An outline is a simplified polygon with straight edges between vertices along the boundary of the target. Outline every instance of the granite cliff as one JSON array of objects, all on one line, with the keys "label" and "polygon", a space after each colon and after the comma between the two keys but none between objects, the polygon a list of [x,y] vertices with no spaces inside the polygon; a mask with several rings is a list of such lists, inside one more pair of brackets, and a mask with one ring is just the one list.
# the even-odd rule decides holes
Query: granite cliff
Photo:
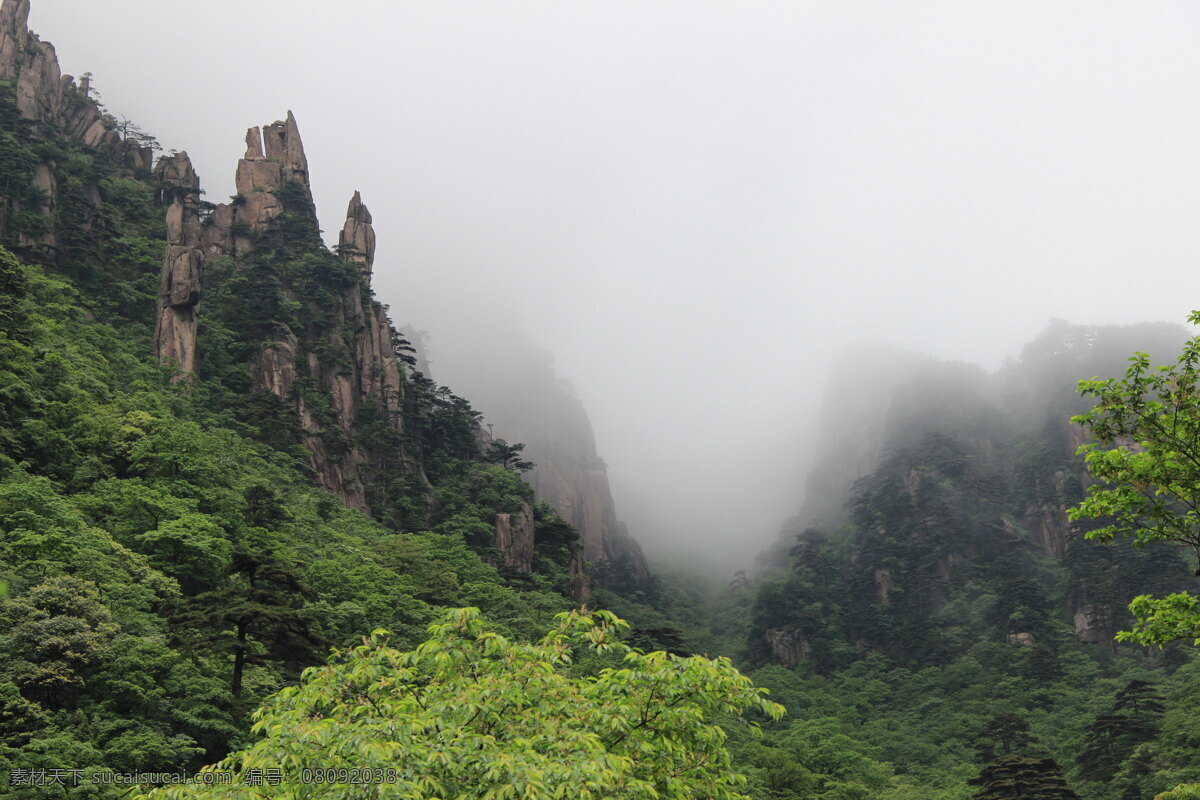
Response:
[{"label": "granite cliff", "polygon": [[[127,123],[121,124],[93,98],[88,77],[78,83],[72,75],[62,75],[55,48],[28,30],[29,0],[6,0],[0,6],[0,81],[12,87],[11,106],[2,110],[4,127],[11,131],[21,127],[43,138],[75,141],[99,153],[118,168],[117,173],[133,174],[151,168],[153,149],[147,138]],[[51,148],[45,148],[45,157],[37,164],[20,164],[18,169],[31,171],[32,191],[6,191],[0,207],[0,239],[15,229],[17,236],[14,244],[21,252],[45,258],[58,256],[60,249],[61,203],[60,178],[56,173],[56,155]],[[98,204],[101,196],[93,178],[74,188],[85,203]],[[94,225],[94,220],[84,217],[84,225]]]},{"label": "granite cliff", "polygon": [[516,331],[501,342],[474,339],[470,348],[474,356],[468,369],[459,368],[454,375],[455,384],[463,387],[485,413],[493,435],[510,443],[524,443],[524,457],[536,464],[525,477],[537,494],[580,531],[584,558],[598,577],[625,575],[642,582],[651,575],[641,548],[619,518],[608,478],[607,467],[598,452],[592,425],[584,405],[570,384],[558,377],[550,355]]},{"label": "granite cliff", "polygon": [[[0,240],[24,258],[53,266],[83,290],[104,298],[126,297],[120,313],[154,321],[149,350],[183,392],[203,390],[271,445],[303,456],[314,480],[350,506],[411,530],[434,524],[443,501],[430,463],[477,459],[489,438],[468,402],[421,374],[424,358],[396,328],[371,290],[376,240],[373,217],[357,191],[350,200],[334,249],[323,243],[312,197],[308,159],[295,116],[247,130],[245,153],[235,166],[235,195],[222,204],[204,201],[201,181],[187,153],[172,151],[152,163],[156,142],[126,120],[119,121],[99,103],[88,76],[78,82],[61,72],[53,46],[28,30],[29,0],[2,0],[0,10],[0,120],[23,146],[14,168],[22,191],[6,191],[0,202]],[[472,544],[497,553],[486,558],[511,573],[526,574],[550,557],[568,562],[576,597],[588,592],[587,560],[605,564],[620,536],[602,473],[571,477],[592,482],[570,498],[562,480],[544,487],[584,530],[583,544],[575,545],[575,534],[547,533],[558,544],[542,546],[541,531],[555,531],[556,519],[537,510],[532,498],[509,497],[491,514],[492,533]],[[136,194],[146,185],[154,186],[153,210]],[[149,301],[151,258],[158,288]],[[639,575],[648,575],[634,544]]]},{"label": "granite cliff", "polygon": [[[369,510],[362,470],[373,455],[357,427],[365,409],[402,435],[404,388],[401,362],[394,348],[399,337],[379,304],[369,296],[376,240],[370,213],[357,192],[350,201],[336,253],[354,272],[344,277],[342,290],[327,298],[306,297],[299,277],[285,272],[276,275],[285,302],[302,306],[310,313],[289,319],[272,319],[264,340],[251,357],[251,392],[266,392],[293,408],[318,480],[352,507]],[[307,160],[296,120],[289,111],[285,120],[247,130],[245,156],[237,163],[234,199],[199,212],[199,183],[186,152],[161,158],[156,169],[167,207],[168,243],[163,265],[157,326],[153,346],[156,357],[178,369],[180,379],[188,380],[197,368],[198,320],[206,289],[205,265],[223,259],[233,262],[227,268],[240,269],[257,249],[282,247],[287,234],[280,222],[287,213],[301,234],[317,235]],[[401,443],[392,443],[415,476],[421,467],[408,458]],[[315,408],[314,392],[329,402],[324,416]]]}]

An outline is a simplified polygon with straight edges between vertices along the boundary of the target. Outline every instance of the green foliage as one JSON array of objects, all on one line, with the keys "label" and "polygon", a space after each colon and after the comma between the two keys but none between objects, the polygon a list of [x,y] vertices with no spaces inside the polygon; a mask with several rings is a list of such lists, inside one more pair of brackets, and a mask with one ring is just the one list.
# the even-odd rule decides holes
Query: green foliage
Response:
[{"label": "green foliage", "polygon": [[[1092,379],[1079,382],[1081,393],[1096,400],[1094,408],[1073,418],[1073,422],[1085,426],[1096,441],[1080,446],[1089,470],[1101,483],[1090,487],[1087,497],[1071,511],[1072,519],[1103,519],[1112,521],[1087,533],[1089,538],[1106,541],[1118,536],[1130,537],[1139,545],[1166,541],[1188,547],[1200,562],[1200,393],[1200,336],[1187,341],[1175,364],[1152,368],[1149,355],[1141,351],[1132,356],[1124,378]],[[1157,599],[1146,595],[1138,596],[1130,606],[1138,621],[1133,630],[1120,633],[1120,638],[1147,644],[1160,644],[1188,637],[1200,646],[1200,599],[1185,591]],[[1200,312],[1193,312],[1188,321],[1200,324]]]},{"label": "green foliage", "polygon": [[[392,648],[382,630],[326,667],[308,670],[301,685],[284,689],[256,714],[255,728],[264,738],[213,768],[237,772],[234,785],[210,790],[196,787],[164,789],[150,794],[151,798],[256,797],[259,792],[245,780],[251,769],[281,769],[287,772],[289,797],[364,798],[380,791],[389,796],[415,798],[647,798],[674,797],[741,798],[746,779],[734,771],[717,717],[751,710],[777,720],[784,712],[726,660],[640,652],[622,644],[616,637],[627,625],[608,612],[560,614],[557,625],[536,644],[520,644],[487,629],[476,609],[460,609],[430,628],[431,639],[408,653]],[[336,775],[342,769],[383,776],[380,786],[365,786],[344,778],[325,784],[301,783],[308,773]],[[602,654],[619,665],[580,676],[572,675],[572,664],[584,653]]]},{"label": "green foliage", "polygon": [[487,461],[498,464],[503,467],[513,469],[519,472],[526,472],[535,466],[532,462],[521,459],[521,453],[525,446],[523,443],[509,445],[504,439],[499,439],[489,444],[485,457]]},{"label": "green foliage", "polygon": [[1053,759],[1020,754],[1014,754],[1001,757],[982,771],[979,777],[968,782],[981,788],[974,796],[974,800],[1079,800],[1079,796],[1067,784],[1058,765]]},{"label": "green foliage", "polygon": [[[22,264],[0,248],[0,266],[14,291],[6,297],[0,344],[0,579],[8,589],[0,605],[0,761],[10,768],[76,767],[87,770],[187,770],[220,758],[247,739],[249,710],[324,657],[327,641],[343,647],[378,626],[394,630],[396,643],[413,647],[441,605],[481,605],[506,633],[532,634],[568,605],[566,565],[575,545],[575,533],[547,509],[537,523],[549,531],[536,556],[541,573],[511,585],[472,548],[471,533],[489,530],[497,510],[515,510],[533,497],[513,471],[471,460],[443,461],[442,511],[431,521],[426,507],[412,516],[439,529],[399,533],[367,518],[311,485],[306,456],[286,428],[272,429],[287,408],[269,407],[257,418],[230,402],[241,355],[208,362],[215,372],[190,390],[173,385],[149,357],[147,325],[124,324],[120,311],[89,312],[69,283]],[[468,405],[441,394],[449,408],[425,416],[427,440],[469,456],[475,448]],[[113,188],[129,205],[141,202],[140,191]],[[12,789],[16,800],[37,797],[36,789]],[[77,600],[73,606],[52,599],[66,593]],[[439,429],[439,420],[452,420],[453,434]]]},{"label": "green foliage", "polygon": [[1195,784],[1191,785],[1181,785],[1176,787],[1172,790],[1155,796],[1154,800],[1200,800],[1200,784]]},{"label": "green foliage", "polygon": [[6,332],[20,328],[23,322],[21,315],[21,303],[28,293],[28,281],[24,269],[14,256],[7,251],[0,251],[0,332]]},{"label": "green foliage", "polygon": [[982,762],[993,761],[998,755],[1004,756],[1023,751],[1038,740],[1029,733],[1029,723],[1016,714],[1004,714],[990,720],[977,734],[976,750]]}]

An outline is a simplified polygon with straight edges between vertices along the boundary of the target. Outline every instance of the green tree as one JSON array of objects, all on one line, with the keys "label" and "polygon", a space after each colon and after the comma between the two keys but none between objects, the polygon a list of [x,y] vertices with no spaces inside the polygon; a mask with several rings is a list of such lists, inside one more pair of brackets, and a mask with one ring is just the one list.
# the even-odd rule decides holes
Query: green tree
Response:
[{"label": "green tree", "polygon": [[1168,792],[1157,795],[1154,800],[1200,800],[1200,784],[1192,784],[1190,785],[1181,785]]},{"label": "green tree", "polygon": [[[1072,520],[1101,519],[1108,523],[1087,533],[1088,538],[1107,541],[1119,536],[1131,536],[1139,546],[1157,542],[1170,542],[1190,548],[1200,565],[1200,336],[1188,340],[1175,364],[1152,367],[1148,353],[1134,353],[1124,378],[1092,379],[1079,382],[1080,393],[1097,401],[1092,409],[1071,419],[1087,428],[1095,442],[1082,445],[1079,450],[1098,483],[1089,488],[1087,497],[1069,513]],[[1119,633],[1117,638],[1152,645],[1189,637],[1200,646],[1200,598],[1187,591],[1156,598],[1141,594],[1129,606],[1137,618],[1133,631]],[[1189,315],[1191,324],[1200,324],[1200,311]]]},{"label": "green tree", "polygon": [[1114,709],[1118,711],[1126,711],[1136,717],[1160,714],[1166,709],[1162,702],[1162,697],[1155,685],[1139,680],[1132,680],[1116,694]]},{"label": "green tree", "polygon": [[22,596],[0,603],[0,630],[7,632],[0,640],[0,652],[8,655],[7,673],[26,697],[54,709],[73,706],[106,653],[119,629],[92,583],[70,576],[56,576],[46,580]]},{"label": "green tree", "polygon": [[1012,754],[999,757],[996,761],[984,768],[979,776],[968,781],[970,785],[981,787],[974,796],[974,800],[1079,800],[1079,796],[1068,785],[1057,762],[1050,758],[1021,754]]},{"label": "green tree", "polygon": [[[477,609],[458,609],[430,628],[431,638],[410,653],[389,647],[386,632],[378,631],[363,645],[346,652],[331,665],[306,671],[301,685],[284,689],[256,714],[255,729],[265,737],[214,768],[237,772],[233,787],[170,787],[151,794],[156,798],[251,798],[260,791],[246,782],[251,770],[284,769],[289,777],[275,796],[294,798],[521,798],[528,800],[559,798],[743,798],[744,777],[735,772],[717,718],[751,709],[777,719],[784,713],[725,659],[681,658],[661,652],[644,653],[618,642],[618,634],[629,626],[607,611],[559,614],[558,625],[536,644],[519,644],[487,629]],[[574,657],[591,651],[617,665],[581,676]],[[360,770],[384,783],[354,783],[337,769]],[[333,785],[302,782],[306,770],[334,777]]]},{"label": "green tree", "polygon": [[28,280],[22,266],[8,250],[0,246],[0,331],[11,332],[23,323],[22,304],[28,292]]},{"label": "green tree", "polygon": [[525,446],[524,443],[509,444],[503,439],[497,439],[489,444],[485,457],[485,461],[498,464],[507,469],[512,469],[522,473],[534,468],[534,463],[520,458]]},{"label": "green tree", "polygon": [[1138,745],[1152,739],[1158,728],[1158,717],[1165,709],[1157,689],[1151,684],[1134,679],[1117,693],[1111,713],[1098,715],[1088,727],[1083,749],[1077,758],[1082,776],[1088,780],[1109,781]]},{"label": "green tree", "polygon": [[1014,714],[1004,714],[991,719],[977,734],[976,748],[981,762],[992,761],[997,755],[1005,756],[1018,752],[1037,741],[1036,737],[1030,733],[1028,723],[1022,718]]},{"label": "green tree", "polygon": [[170,621],[177,629],[199,631],[192,643],[204,649],[214,649],[230,653],[233,657],[230,690],[236,696],[241,695],[245,665],[263,663],[264,655],[288,668],[297,669],[316,660],[316,654],[325,643],[310,630],[308,619],[301,607],[301,598],[313,596],[291,570],[269,555],[237,551],[226,568],[229,578],[225,586],[189,599]]}]

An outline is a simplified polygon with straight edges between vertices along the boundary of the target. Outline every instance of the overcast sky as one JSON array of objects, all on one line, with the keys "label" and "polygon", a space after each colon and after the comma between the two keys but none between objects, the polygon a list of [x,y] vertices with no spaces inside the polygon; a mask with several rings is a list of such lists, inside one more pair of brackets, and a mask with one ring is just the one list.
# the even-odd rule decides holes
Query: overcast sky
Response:
[{"label": "overcast sky", "polygon": [[619,497],[651,508],[662,529],[634,535],[757,549],[800,504],[805,431],[833,358],[846,347],[873,339],[995,367],[1056,316],[1083,323],[1182,320],[1200,301],[1200,2],[962,1],[795,2],[622,0],[534,2],[231,0],[33,0],[31,27],[57,46],[66,73],[91,71],[107,105],[192,157],[210,201],[230,195],[246,127],[297,114],[324,229],[337,235],[352,191],[361,189],[379,234],[375,288],[396,319],[431,331],[436,377],[453,383],[456,354],[519,323],[550,351],[589,409]]}]

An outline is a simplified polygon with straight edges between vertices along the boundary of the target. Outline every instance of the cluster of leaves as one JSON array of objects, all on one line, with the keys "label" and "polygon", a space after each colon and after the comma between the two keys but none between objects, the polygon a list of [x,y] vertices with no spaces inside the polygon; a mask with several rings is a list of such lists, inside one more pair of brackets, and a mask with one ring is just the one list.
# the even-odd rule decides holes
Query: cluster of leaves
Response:
[{"label": "cluster of leaves", "polygon": [[[1081,393],[1096,400],[1094,407],[1073,419],[1086,427],[1095,441],[1081,446],[1088,468],[1101,484],[1091,487],[1087,497],[1071,512],[1074,519],[1098,519],[1108,522],[1086,534],[1093,539],[1110,542],[1114,537],[1129,537],[1140,546],[1166,542],[1190,549],[1200,573],[1200,355],[1200,336],[1187,341],[1175,364],[1152,367],[1148,353],[1136,352],[1124,377],[1081,381]],[[1120,634],[1120,638],[1154,645],[1189,637],[1200,646],[1200,596],[1184,591],[1157,598],[1140,594],[1130,607],[1138,619],[1135,629]],[[1191,324],[1200,324],[1200,311],[1189,316]]]},{"label": "cluster of leaves", "polygon": [[[444,622],[430,628],[431,638],[408,653],[392,647],[382,630],[365,643],[339,655],[331,665],[306,671],[302,684],[283,690],[256,714],[255,728],[264,738],[211,768],[235,774],[232,786],[162,789],[150,798],[257,797],[257,789],[246,780],[252,770],[282,770],[291,776],[287,790],[292,797],[352,798],[372,796],[419,798],[613,798],[707,797],[737,800],[747,780],[734,771],[718,719],[746,711],[777,720],[784,712],[726,660],[633,650],[618,639],[625,624],[607,611],[561,613],[554,628],[537,643],[521,644],[488,629],[475,608],[451,612]],[[336,775],[339,769],[383,776],[379,785],[362,786],[344,778],[329,785],[302,784],[304,772]],[[581,655],[590,655],[608,666],[580,662]]]}]

